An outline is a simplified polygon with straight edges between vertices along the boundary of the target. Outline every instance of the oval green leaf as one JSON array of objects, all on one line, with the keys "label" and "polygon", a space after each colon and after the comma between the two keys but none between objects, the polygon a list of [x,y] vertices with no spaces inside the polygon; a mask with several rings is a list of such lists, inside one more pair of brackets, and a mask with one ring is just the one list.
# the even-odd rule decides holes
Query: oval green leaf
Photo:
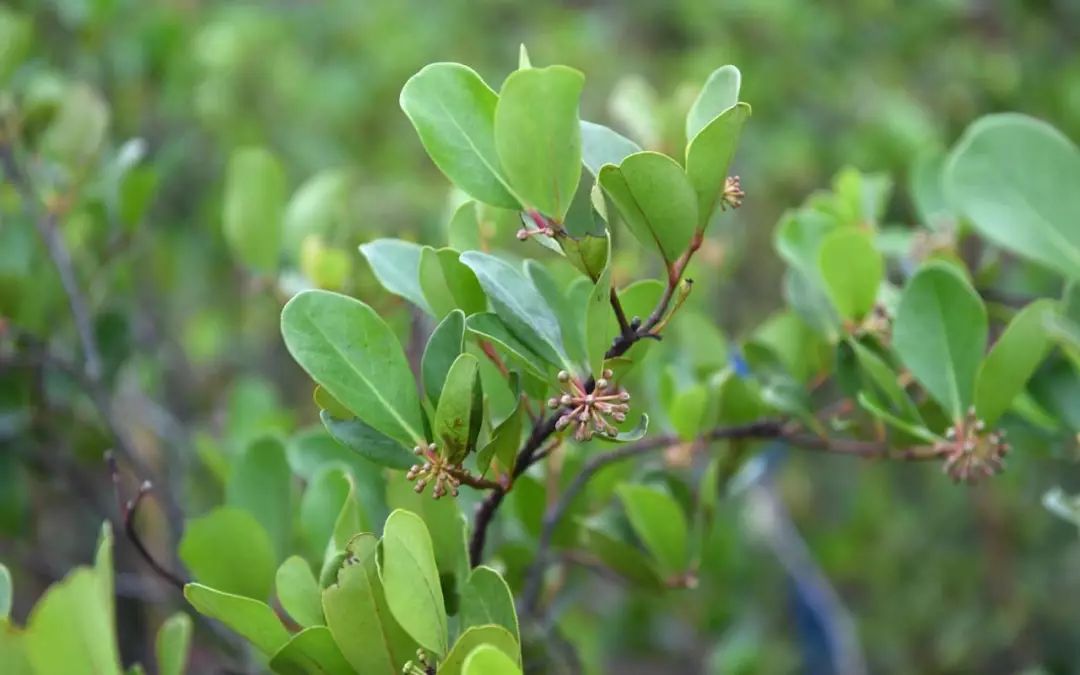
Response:
[{"label": "oval green leaf", "polygon": [[1052,300],[1044,299],[1031,303],[1015,315],[981,364],[977,375],[975,389],[975,404],[977,415],[986,425],[993,425],[1009,408],[1014,400],[1022,391],[1040,363],[1048,353],[1052,345],[1047,329],[1048,322],[1056,315],[1056,303]]},{"label": "oval green leaf", "polygon": [[387,603],[394,618],[417,643],[440,656],[446,654],[448,646],[447,617],[430,535],[422,519],[414,513],[398,509],[391,513],[385,524],[382,542],[383,556],[381,575],[386,594]]}]

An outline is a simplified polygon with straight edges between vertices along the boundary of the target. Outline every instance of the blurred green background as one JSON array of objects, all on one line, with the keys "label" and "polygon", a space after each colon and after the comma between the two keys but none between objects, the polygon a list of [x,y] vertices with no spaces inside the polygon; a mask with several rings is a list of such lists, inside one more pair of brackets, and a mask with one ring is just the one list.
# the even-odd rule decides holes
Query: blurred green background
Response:
[{"label": "blurred green background", "polygon": [[[519,43],[528,45],[534,64],[565,63],[587,73],[582,118],[607,123],[651,148],[679,149],[682,117],[706,75],[731,62],[743,72],[742,98],[754,106],[735,164],[748,197],[704,248],[698,272],[704,306],[730,337],[742,336],[779,306],[781,267],[770,245],[776,219],[846,166],[888,174],[897,185],[885,222],[912,225],[918,218],[906,187],[916,159],[950,145],[969,122],[988,111],[1017,110],[1046,119],[1076,140],[1080,136],[1080,2],[964,0],[512,2],[508,0],[220,2],[193,0],[7,0],[0,8],[0,111],[18,106],[31,136],[44,130],[74,83],[86,83],[109,108],[105,159],[88,175],[56,177],[90,195],[74,209],[63,230],[95,308],[111,380],[143,454],[169,474],[193,514],[220,497],[213,467],[267,428],[287,433],[315,422],[308,382],[284,351],[276,324],[292,279],[247,274],[235,264],[221,233],[222,178],[230,152],[248,144],[266,145],[284,161],[291,201],[285,215],[287,243],[290,224],[318,220],[321,237],[288,248],[286,269],[297,275],[336,254],[342,273],[329,284],[361,297],[410,331],[406,305],[380,291],[354,246],[381,235],[441,243],[454,199],[396,103],[403,82],[427,62],[456,61],[472,65],[494,86],[516,66]],[[1043,491],[1077,474],[1068,457],[1017,457],[1004,477],[974,489],[952,487],[932,466],[880,465],[802,455],[782,464],[776,485],[798,531],[854,622],[869,672],[1017,672],[1040,665],[1051,673],[1080,668],[1080,547],[1074,529],[1038,507]],[[607,672],[814,672],[782,560],[749,526],[755,509],[744,499],[728,500],[697,589],[615,605],[619,585],[602,584],[593,601],[569,609],[562,620],[589,662]],[[50,380],[49,398],[65,404],[43,412],[29,380],[2,369],[0,444],[0,554],[17,572],[16,616],[22,618],[43,587],[89,555],[100,518],[112,508],[100,456],[109,443],[89,403]],[[135,557],[120,557],[122,651],[128,659],[144,656],[163,592],[139,584]],[[61,294],[2,287],[6,303],[19,296],[22,324],[74,351],[74,335]],[[43,290],[57,283],[36,239],[22,240],[0,219],[0,272],[30,269]],[[109,162],[134,138],[145,142],[139,177],[123,183],[131,218],[110,218]],[[5,185],[0,194],[5,219],[18,218],[17,197]],[[43,448],[62,448],[75,466],[51,464]],[[632,255],[622,261],[623,282],[637,272]],[[216,637],[201,634],[197,651],[209,651]],[[197,664],[213,672],[214,660],[195,654]]]}]

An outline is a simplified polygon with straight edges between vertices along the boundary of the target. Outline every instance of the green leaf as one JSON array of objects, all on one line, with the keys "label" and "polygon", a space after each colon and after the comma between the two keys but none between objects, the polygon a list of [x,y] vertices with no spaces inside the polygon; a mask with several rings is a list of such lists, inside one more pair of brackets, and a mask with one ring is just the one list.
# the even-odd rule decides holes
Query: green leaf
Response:
[{"label": "green leaf", "polygon": [[657,561],[662,572],[668,576],[684,572],[688,563],[688,527],[686,517],[679,505],[670,495],[653,488],[637,484],[623,484],[617,491],[634,531]]},{"label": "green leaf", "polygon": [[725,65],[713,71],[707,79],[701,91],[688,112],[686,122],[686,137],[688,142],[692,142],[705,127],[720,115],[737,104],[741,83],[741,72],[733,65]]},{"label": "green leaf", "polygon": [[1020,114],[1009,113],[985,116],[967,129],[951,153],[944,171],[946,191],[951,203],[986,237],[1001,246],[1052,269],[1068,278],[1080,280],[1080,192],[1074,188],[1080,183],[1080,151],[1068,138],[1046,123]]},{"label": "green leaf", "polygon": [[282,443],[274,437],[265,437],[248,445],[233,465],[226,488],[226,504],[246,511],[258,521],[269,537],[275,554],[275,561],[283,559],[291,537],[292,514],[291,495],[291,472]]},{"label": "green leaf", "polygon": [[919,422],[911,422],[901,418],[884,409],[869,396],[865,390],[857,394],[857,400],[861,407],[875,417],[901,431],[913,437],[918,438],[930,444],[934,444],[943,440],[928,429]]},{"label": "green leaf", "polygon": [[[611,306],[611,294],[613,290],[611,278],[612,273],[610,265],[605,267],[588,296],[582,319],[585,335],[586,353],[589,371],[593,376],[599,378],[604,368],[605,354],[618,334],[617,325],[612,323],[611,318],[614,312]],[[610,257],[610,239],[608,239],[608,257]]]},{"label": "green leaf", "polygon": [[266,603],[247,597],[228,593],[197,583],[189,583],[184,588],[184,596],[198,612],[206,616],[220,621],[239,634],[267,656],[271,656],[289,641],[289,635],[275,613]]},{"label": "green leaf", "polygon": [[202,517],[189,520],[179,546],[179,556],[197,581],[222,591],[262,600],[269,596],[274,578],[275,564],[271,542],[264,529],[249,512],[233,507],[218,507]]},{"label": "green leaf", "polygon": [[414,657],[416,646],[414,642],[392,616],[386,600],[376,565],[377,541],[373,535],[364,535],[349,546],[355,560],[341,567],[336,576],[336,582],[323,591],[322,604],[328,627],[344,656],[358,674],[397,675],[406,661]]},{"label": "green leaf", "polygon": [[1042,360],[1046,357],[1052,345],[1047,329],[1047,322],[1056,315],[1056,304],[1054,300],[1042,299],[1031,303],[1015,315],[979,367],[975,383],[975,406],[978,417],[988,426],[993,426],[1022,391]]},{"label": "green leaf", "polygon": [[860,368],[868,375],[870,380],[896,410],[901,418],[918,425],[922,424],[921,416],[915,404],[900,385],[896,374],[890,366],[880,357],[868,348],[856,341],[852,340],[848,342],[852,349]]},{"label": "green leaf", "polygon": [[418,644],[440,656],[446,654],[448,637],[447,617],[430,535],[422,519],[414,513],[398,509],[392,512],[385,523],[382,545],[383,549],[382,579],[386,592],[387,603],[395,619]]},{"label": "green leaf", "polygon": [[703,384],[695,384],[680,391],[673,396],[667,406],[667,413],[672,426],[683,441],[690,441],[696,438],[701,433],[708,402],[708,391]]},{"label": "green leaf", "polygon": [[321,606],[321,593],[318,582],[310,566],[302,557],[295,555],[286,559],[277,570],[275,580],[276,593],[281,606],[298,625],[305,627],[324,624]]},{"label": "green leaf", "polygon": [[386,501],[388,508],[405,510],[421,517],[431,537],[436,564],[440,577],[457,576],[463,583],[470,569],[469,565],[466,538],[466,523],[457,500],[449,499],[434,500],[428,495],[422,495],[415,492],[411,483],[404,480],[393,480],[388,482],[386,490]]},{"label": "green leaf", "polygon": [[0,622],[9,619],[12,603],[13,593],[12,584],[12,580],[10,572],[6,565],[0,563]]},{"label": "green leaf", "polygon": [[384,238],[371,241],[360,246],[359,250],[367,260],[380,284],[390,292],[407,300],[430,315],[432,311],[424,295],[420,279],[420,266],[423,246],[399,239]]},{"label": "green leaf", "polygon": [[461,309],[467,315],[485,311],[487,303],[486,298],[473,272],[459,260],[459,252],[449,248],[437,249],[425,246],[421,252],[419,268],[419,282],[425,298],[432,309],[435,317],[441,319],[455,309]]},{"label": "green leaf", "polygon": [[841,317],[849,321],[860,322],[875,306],[878,288],[884,277],[884,262],[869,236],[858,230],[846,228],[833,231],[822,241],[818,256],[818,263],[827,294]]},{"label": "green leaf", "polygon": [[516,642],[520,643],[520,631],[512,594],[508,585],[501,575],[492,568],[485,566],[480,566],[473,569],[462,591],[461,609],[460,613],[462,626],[467,627],[487,625],[491,624],[501,626],[511,633]]},{"label": "green leaf", "polygon": [[697,215],[699,229],[703,229],[709,222],[724,190],[729,169],[733,159],[744,124],[751,114],[751,107],[745,103],[738,103],[707,124],[686,147],[686,173],[697,195],[698,203]]},{"label": "green leaf", "polygon": [[183,612],[177,612],[163,622],[157,633],[155,641],[155,652],[157,660],[159,675],[184,675],[187,667],[193,625],[190,617]]},{"label": "green leaf", "polygon": [[233,152],[228,163],[223,201],[223,227],[226,240],[239,261],[259,272],[270,273],[277,269],[281,248],[282,226],[286,195],[286,180],[284,171],[278,159],[268,149],[257,147],[246,147]]},{"label": "green leaf", "polygon": [[[441,663],[438,671],[439,675],[462,675],[466,659],[479,647],[486,646],[497,650],[520,671],[520,648],[515,637],[505,627],[493,625],[471,627],[462,632],[446,657]],[[500,674],[514,671],[500,671]]]},{"label": "green leaf", "polygon": [[79,83],[68,87],[57,111],[41,140],[44,153],[69,165],[74,171],[89,163],[99,151],[105,139],[108,130],[110,113],[107,104],[95,90],[87,85]]},{"label": "green leaf", "polygon": [[507,77],[500,92],[495,111],[494,127],[495,147],[510,183],[525,204],[557,222],[563,221],[577,187],[581,171],[581,138],[578,115],[579,101],[585,77],[576,70],[563,66],[516,70]]},{"label": "green leaf", "polygon": [[492,460],[496,460],[505,472],[509,472],[513,467],[517,451],[521,444],[522,426],[523,428],[520,404],[514,411],[493,430],[490,441],[477,453],[477,470],[482,474],[486,473]]},{"label": "green leaf", "polygon": [[682,168],[671,158],[656,152],[645,151],[628,156],[620,166],[606,165],[600,170],[599,183],[615,204],[631,232],[644,247],[658,250],[669,264],[687,249],[698,221],[697,199],[694,189]]},{"label": "green leaf", "polygon": [[294,635],[271,659],[269,664],[273,672],[283,675],[353,675],[354,670],[344,658],[329,629],[324,626],[314,626],[305,629]]},{"label": "green leaf", "polygon": [[594,282],[598,280],[609,260],[609,237],[605,231],[605,236],[596,236],[587,234],[576,238],[572,236],[561,237],[557,240],[567,260]]},{"label": "green leaf", "polygon": [[454,362],[447,374],[442,394],[439,400],[434,419],[433,432],[439,453],[452,464],[459,464],[474,447],[482,406],[477,405],[480,395],[479,366],[477,358],[469,354],[461,354]]},{"label": "green leaf", "polygon": [[563,342],[560,324],[557,317],[528,278],[507,262],[493,256],[474,251],[469,251],[461,255],[461,261],[473,270],[489,298],[496,313],[518,340],[524,342],[531,350],[551,364],[559,365],[568,370],[573,370]]},{"label": "green leaf", "polygon": [[327,466],[318,473],[308,485],[303,495],[300,506],[300,521],[309,556],[317,560],[323,561],[330,549],[339,550],[333,541],[335,526],[341,513],[347,512],[350,507],[348,503],[353,497],[353,482],[347,471],[337,466]]},{"label": "green leaf", "polygon": [[328,410],[321,410],[320,419],[328,432],[336,442],[355,452],[367,460],[379,465],[397,469],[406,469],[415,463],[415,458],[402,444],[378,431],[359,419],[341,419],[334,417]]},{"label": "green leaf", "polygon": [[484,644],[475,648],[466,658],[461,671],[462,675],[521,675],[521,668],[505,652],[488,644]]},{"label": "green leaf", "polygon": [[304,240],[310,235],[318,235],[332,239],[339,231],[352,225],[350,206],[351,193],[358,187],[356,177],[350,169],[335,168],[320,171],[304,181],[291,196],[285,209],[283,220],[283,247],[287,256],[296,256]]},{"label": "green leaf", "polygon": [[986,346],[988,326],[986,312],[981,300],[965,279],[951,265],[935,262],[923,266],[904,289],[897,312],[893,335],[893,344],[903,363],[926,390],[949,414],[953,420],[959,419],[971,403],[977,370]]},{"label": "green leaf", "polygon": [[594,176],[598,175],[602,167],[606,164],[619,165],[629,155],[641,152],[642,148],[638,144],[605,126],[581,120],[580,124],[582,143],[582,159],[585,166]]},{"label": "green leaf", "polygon": [[639,548],[613,535],[598,523],[589,521],[580,521],[579,535],[585,548],[597,556],[606,565],[640,589],[655,590],[663,587],[663,582],[653,559],[643,554]]},{"label": "green leaf", "polygon": [[520,209],[520,200],[510,187],[496,151],[495,132],[496,108],[499,98],[475,71],[460,64],[436,63],[427,66],[407,81],[401,93],[400,105],[416,129],[421,141],[432,160],[451,181],[477,200],[507,209]]},{"label": "green leaf", "polygon": [[437,405],[441,397],[444,383],[451,366],[464,349],[465,315],[459,309],[450,312],[436,327],[429,338],[421,360],[421,373],[425,392],[432,405]]},{"label": "green leaf", "polygon": [[601,434],[594,436],[594,439],[601,442],[619,444],[632,442],[643,439],[648,430],[649,418],[647,414],[642,414],[636,426],[628,431],[620,431],[617,436],[612,437]]},{"label": "green leaf", "polygon": [[360,301],[334,293],[316,290],[302,292],[288,302],[282,312],[282,332],[286,345],[293,357],[310,376],[332,396],[370,426],[407,446],[424,443],[420,403],[412,373],[397,337],[375,311]]},{"label": "green leaf", "polygon": [[492,313],[482,313],[467,317],[466,326],[469,332],[479,337],[495,343],[513,357],[516,362],[536,377],[546,379],[549,367],[545,361],[535,352],[515,336],[500,317]]},{"label": "green leaf", "polygon": [[583,297],[580,303],[571,298],[570,294],[573,290],[573,282],[569,288],[564,288],[560,283],[544,265],[535,259],[529,259],[524,262],[524,268],[526,275],[545,303],[555,315],[559,324],[561,341],[570,362],[575,365],[575,373],[584,367],[585,359],[584,332],[581,312],[585,302]]}]

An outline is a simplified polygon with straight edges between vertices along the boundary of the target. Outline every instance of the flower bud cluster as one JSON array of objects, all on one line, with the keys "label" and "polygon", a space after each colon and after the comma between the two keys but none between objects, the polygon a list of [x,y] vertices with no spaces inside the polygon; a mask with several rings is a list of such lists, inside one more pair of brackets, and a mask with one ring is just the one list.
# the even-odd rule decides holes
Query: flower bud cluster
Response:
[{"label": "flower bud cluster", "polygon": [[467,476],[469,472],[459,464],[452,465],[438,453],[436,444],[432,443],[425,447],[417,446],[413,450],[414,454],[425,459],[424,463],[413,465],[406,474],[406,478],[410,481],[415,481],[414,491],[421,494],[429,483],[434,483],[433,498],[438,499],[448,494],[457,497],[461,483],[461,476]]},{"label": "flower bud cluster", "polygon": [[564,392],[560,396],[549,399],[548,404],[551,409],[567,409],[556,421],[556,430],[560,431],[571,426],[575,426],[574,439],[580,441],[589,441],[596,434],[614,437],[618,435],[618,430],[612,422],[623,422],[629,409],[630,394],[618,388],[611,380],[614,373],[610,370],[604,370],[591,392],[586,391],[585,384],[564,370],[557,375]]},{"label": "flower bud cluster", "polygon": [[992,476],[1004,470],[1004,458],[1012,448],[1005,440],[1005,431],[999,430],[987,433],[985,423],[977,417],[973,406],[967,414],[946,432],[946,440],[937,444],[937,449],[946,457],[942,470],[956,482],[975,483],[982,479]]}]

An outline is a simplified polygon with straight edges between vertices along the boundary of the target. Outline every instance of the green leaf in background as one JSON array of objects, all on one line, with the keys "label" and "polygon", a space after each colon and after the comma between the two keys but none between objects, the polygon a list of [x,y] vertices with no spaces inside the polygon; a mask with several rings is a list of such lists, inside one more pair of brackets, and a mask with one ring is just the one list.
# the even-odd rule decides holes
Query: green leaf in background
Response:
[{"label": "green leaf in background", "polygon": [[695,384],[677,392],[670,400],[667,405],[667,413],[672,426],[683,441],[690,441],[694,439],[701,433],[708,402],[708,391],[704,384]]},{"label": "green leaf in background", "polygon": [[358,674],[397,675],[406,661],[414,657],[416,644],[392,616],[386,601],[376,565],[377,541],[373,535],[365,535],[355,539],[349,548],[355,561],[340,568],[334,583],[323,592],[322,603],[328,627],[344,656]]},{"label": "green leaf in background", "polygon": [[[611,294],[613,290],[611,277],[612,273],[611,266],[607,265],[589,293],[584,309],[583,316],[586,356],[590,375],[599,378],[604,368],[605,354],[618,334],[617,327],[612,321]],[[610,237],[608,243],[608,256],[610,259]]]},{"label": "green leaf in background", "polygon": [[282,312],[282,333],[290,353],[307,373],[332,396],[370,426],[407,446],[424,443],[420,403],[412,373],[397,337],[377,313],[364,303],[340,294],[323,291],[304,291],[288,302]]},{"label": "green leaf in background", "polygon": [[335,441],[375,464],[397,469],[406,469],[415,463],[415,457],[400,443],[376,430],[358,418],[342,419],[334,417],[328,410],[322,410],[319,416],[325,428]]},{"label": "green leaf in background", "polygon": [[102,526],[93,567],[77,567],[62,580],[50,586],[31,611],[23,638],[26,656],[36,673],[61,673],[75,675],[120,675],[121,668],[115,628],[114,591],[112,556],[113,539],[109,523]]},{"label": "green leaf in background", "polygon": [[579,537],[584,547],[617,573],[639,588],[651,590],[657,590],[664,586],[654,560],[646,555],[637,547],[615,536],[599,523],[583,520],[579,525]]},{"label": "green leaf in background", "polygon": [[581,174],[581,136],[578,115],[579,101],[584,82],[583,74],[571,68],[556,65],[543,68],[530,68],[513,72],[504,81],[495,110],[494,127],[495,147],[509,181],[526,206],[535,208],[549,218],[561,223],[571,203]]},{"label": "green leaf in background", "polygon": [[514,661],[501,650],[493,646],[484,644],[473,650],[466,658],[461,671],[462,675],[520,675],[521,669]]},{"label": "green leaf in background", "polygon": [[709,123],[691,140],[686,149],[686,173],[698,197],[698,226],[701,230],[707,225],[714,212],[726,185],[726,180],[744,124],[751,114],[751,107],[745,103],[739,103],[721,114]]},{"label": "green leaf in background", "polygon": [[923,224],[933,230],[941,230],[953,225],[955,217],[946,198],[944,184],[944,170],[946,157],[940,149],[936,148],[920,153],[912,165],[909,178],[909,192]]},{"label": "green leaf in background", "polygon": [[513,467],[517,451],[520,446],[523,423],[520,405],[493,430],[489,442],[477,452],[477,469],[482,474],[486,474],[492,460],[496,460],[504,472],[509,472]]},{"label": "green leaf in background", "polygon": [[472,69],[456,63],[435,63],[425,67],[407,81],[400,95],[400,105],[414,126],[426,151],[442,172],[455,184],[477,200],[507,209],[520,209],[520,200],[510,187],[496,151],[495,132],[496,107],[500,97]]},{"label": "green leaf in background", "polygon": [[423,246],[399,239],[383,238],[360,245],[359,250],[367,260],[380,284],[390,292],[407,300],[430,315],[432,311],[425,299],[420,279],[420,264]]},{"label": "green leaf in background", "polygon": [[679,257],[688,247],[698,221],[697,200],[694,189],[682,168],[671,158],[656,152],[645,151],[628,156],[618,167],[607,165],[600,170],[599,182],[615,204],[632,234],[648,249],[658,250],[669,264]]},{"label": "green leaf in background", "polygon": [[634,531],[656,560],[662,572],[668,576],[685,572],[688,561],[688,527],[686,517],[677,501],[669,495],[654,488],[638,484],[625,484],[620,486],[617,491]]},{"label": "green leaf in background", "polygon": [[986,346],[988,327],[986,312],[981,300],[965,279],[949,264],[933,262],[923,266],[908,283],[902,294],[894,325],[893,344],[902,361],[916,379],[947,412],[953,420],[959,419],[971,404],[976,374]]},{"label": "green leaf in background", "polygon": [[908,395],[900,385],[896,374],[890,366],[880,357],[868,348],[855,340],[848,343],[852,348],[860,368],[868,375],[870,380],[882,393],[896,411],[899,417],[914,424],[922,424],[922,420],[917,407]]},{"label": "green leaf in background", "polygon": [[310,235],[332,238],[338,231],[351,225],[350,202],[351,193],[356,189],[358,181],[351,170],[340,168],[322,170],[306,179],[294,192],[287,204],[284,212],[282,241],[284,253],[292,258],[299,252],[302,242]]},{"label": "green leaf in background", "polygon": [[285,174],[280,162],[269,150],[259,147],[247,147],[234,151],[229,160],[225,181],[223,204],[223,227],[226,240],[238,261],[259,272],[270,273],[276,271],[281,250],[282,228],[287,186]]},{"label": "green leaf in background", "polygon": [[478,566],[472,570],[463,588],[460,613],[462,626],[467,627],[487,625],[491,624],[501,626],[511,633],[516,642],[520,643],[520,631],[512,594],[508,585],[501,575],[492,568],[485,566]]},{"label": "green leaf in background", "polygon": [[451,366],[463,351],[464,347],[465,315],[461,310],[450,311],[430,335],[421,360],[421,373],[425,394],[432,405],[437,405],[441,397],[444,383]]},{"label": "green leaf in background", "polygon": [[0,621],[8,620],[10,614],[13,595],[12,580],[10,572],[6,565],[0,563]]},{"label": "green leaf in background", "polygon": [[388,605],[394,618],[418,644],[440,656],[446,654],[448,646],[447,617],[430,535],[422,519],[414,513],[398,509],[392,512],[385,523],[382,545],[383,555],[381,574]]},{"label": "green leaf in background", "polygon": [[186,672],[191,641],[193,626],[191,618],[185,612],[177,612],[163,622],[157,633],[155,641],[155,653],[157,661],[159,675],[182,675]]},{"label": "green leaf in background", "polygon": [[713,71],[707,79],[701,91],[688,112],[686,122],[686,137],[688,144],[711,122],[720,115],[737,104],[741,85],[741,72],[733,65],[725,65]]},{"label": "green leaf in background", "polygon": [[436,318],[441,319],[453,310],[458,308],[468,315],[485,311],[487,303],[484,293],[471,269],[460,262],[459,252],[449,248],[437,249],[425,246],[421,253],[419,268],[419,282],[424,295]]},{"label": "green leaf in background", "polygon": [[246,510],[260,523],[270,539],[275,555],[275,561],[283,559],[291,539],[292,511],[291,486],[291,472],[283,445],[277,438],[265,437],[249,444],[233,465],[226,488],[226,505]]},{"label": "green leaf in background", "polygon": [[827,294],[841,317],[849,321],[859,322],[874,308],[878,289],[884,277],[884,261],[868,235],[857,229],[845,228],[831,232],[822,242],[818,254],[818,263]]},{"label": "green leaf in background", "polygon": [[184,596],[198,612],[206,616],[220,621],[250,642],[266,656],[271,656],[289,641],[289,635],[275,613],[266,603],[247,597],[228,593],[197,583],[188,583],[184,589]]},{"label": "green leaf in background", "polygon": [[87,85],[79,83],[69,86],[63,96],[60,107],[42,139],[42,148],[45,153],[69,165],[72,170],[77,170],[92,160],[102,146],[108,130],[110,115],[108,105],[94,89]]},{"label": "green leaf in background", "polygon": [[329,629],[324,626],[312,626],[297,633],[272,656],[269,665],[273,672],[282,675],[353,675],[354,670],[344,658]]},{"label": "green leaf in background", "polygon": [[189,520],[179,546],[179,556],[197,581],[218,590],[261,600],[268,598],[272,587],[275,570],[274,554],[270,540],[260,523],[247,511],[231,507],[218,507],[202,517]]},{"label": "green leaf in background", "polygon": [[516,639],[506,628],[496,625],[474,626],[464,630],[439,666],[439,675],[462,675],[466,659],[477,648],[485,645],[497,650],[505,656],[516,669],[520,669],[521,658],[520,653],[520,648]]},{"label": "green leaf in background", "polygon": [[1080,150],[1063,134],[1044,122],[1018,113],[988,115],[973,123],[965,132],[950,155],[945,168],[944,177],[948,199],[984,236],[1001,246],[1052,269],[1070,279],[1080,279],[1080,191],[1075,189],[1080,182]]},{"label": "green leaf in background", "polygon": [[482,313],[468,317],[466,324],[468,331],[481,338],[495,343],[513,357],[515,361],[533,375],[542,379],[547,378],[548,364],[538,354],[520,340],[503,321],[500,317],[492,313]]},{"label": "green leaf in background", "polygon": [[478,360],[470,354],[461,354],[454,362],[447,374],[442,394],[439,400],[434,419],[433,428],[434,439],[440,454],[452,464],[457,464],[463,461],[470,450],[474,449],[476,434],[479,430],[479,418],[482,411],[480,385],[478,369]]},{"label": "green leaf in background", "polygon": [[33,22],[29,16],[5,6],[0,8],[0,46],[0,79],[0,87],[7,88],[7,78],[18,68],[34,38]]},{"label": "green leaf in background", "polygon": [[281,606],[297,624],[306,627],[323,624],[321,604],[321,591],[317,580],[309,564],[301,556],[293,555],[286,559],[277,570],[275,578],[276,593]]},{"label": "green leaf in background", "polygon": [[618,166],[629,155],[641,152],[642,148],[638,144],[605,126],[581,120],[580,124],[582,144],[582,159],[585,166],[594,176],[598,176],[602,167],[606,164],[612,164]]},{"label": "green leaf in background", "polygon": [[470,251],[461,255],[461,261],[473,270],[489,298],[496,313],[514,335],[534,352],[550,363],[568,370],[573,370],[563,342],[560,324],[556,315],[528,278],[512,265],[496,257],[475,251]]},{"label": "green leaf in background", "polygon": [[840,319],[825,292],[813,278],[796,268],[792,267],[785,271],[782,284],[784,298],[802,321],[803,321],[827,342],[834,343],[839,339],[841,332]]},{"label": "green leaf in background", "polygon": [[1048,298],[1030,303],[1015,315],[989,352],[979,368],[975,384],[975,406],[978,417],[987,425],[994,425],[1009,408],[1014,400],[1025,388],[1027,383],[1052,346],[1047,330],[1047,323],[1056,313],[1056,302]]}]

